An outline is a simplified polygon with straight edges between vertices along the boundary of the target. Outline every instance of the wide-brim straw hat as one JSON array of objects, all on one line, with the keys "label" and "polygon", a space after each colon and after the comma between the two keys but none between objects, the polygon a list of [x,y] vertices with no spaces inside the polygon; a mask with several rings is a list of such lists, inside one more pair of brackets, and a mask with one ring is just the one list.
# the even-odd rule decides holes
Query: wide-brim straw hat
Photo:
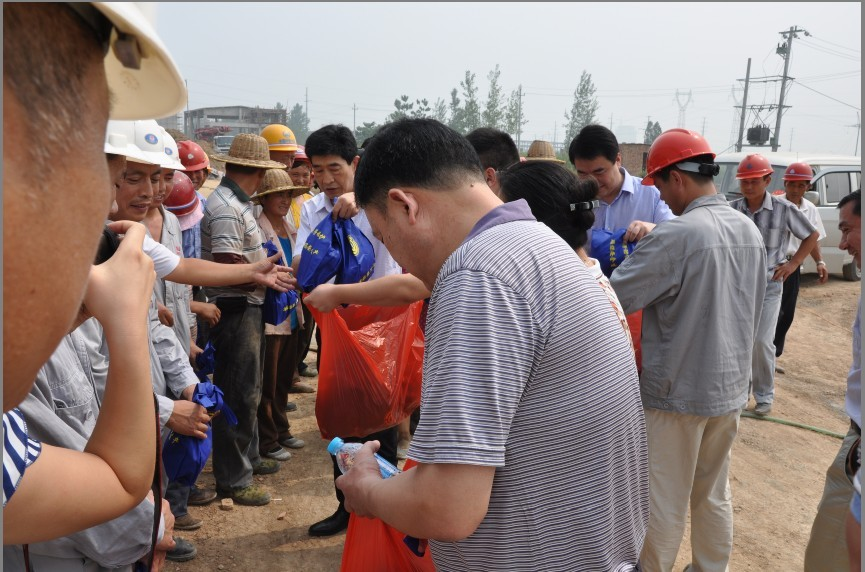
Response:
[{"label": "wide-brim straw hat", "polygon": [[217,154],[213,156],[213,159],[229,164],[267,169],[285,169],[287,165],[274,161],[270,160],[267,140],[257,135],[249,133],[242,133],[235,136],[227,154]]},{"label": "wide-brim straw hat", "polygon": [[557,158],[551,142],[540,140],[536,140],[531,143],[525,157],[527,161],[533,161],[540,160],[549,161],[561,164],[565,163],[565,161]]},{"label": "wide-brim straw hat", "polygon": [[294,196],[294,191],[299,190],[308,191],[307,187],[294,185],[288,173],[282,169],[274,168],[266,171],[264,181],[261,190],[250,198],[255,204],[260,204],[260,199],[267,195],[285,191],[291,191]]}]

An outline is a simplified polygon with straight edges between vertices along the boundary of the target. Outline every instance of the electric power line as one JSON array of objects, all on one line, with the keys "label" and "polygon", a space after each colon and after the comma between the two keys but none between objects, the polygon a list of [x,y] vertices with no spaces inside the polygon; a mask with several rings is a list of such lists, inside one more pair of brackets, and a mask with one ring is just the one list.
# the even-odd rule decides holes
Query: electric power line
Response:
[{"label": "electric power line", "polygon": [[837,99],[833,97],[812,88],[794,79],[792,81],[798,84],[798,85],[825,97],[846,106],[858,111],[862,111],[860,108]]}]

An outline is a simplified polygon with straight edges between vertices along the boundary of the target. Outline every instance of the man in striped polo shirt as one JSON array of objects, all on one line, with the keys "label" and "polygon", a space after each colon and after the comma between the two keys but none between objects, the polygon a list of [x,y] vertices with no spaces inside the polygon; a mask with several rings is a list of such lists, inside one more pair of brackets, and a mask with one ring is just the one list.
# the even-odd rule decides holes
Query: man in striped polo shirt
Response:
[{"label": "man in striped polo shirt", "polygon": [[[278,461],[260,458],[258,447],[257,410],[261,398],[264,348],[264,324],[262,315],[265,287],[249,284],[232,287],[206,288],[207,299],[215,302],[221,313],[220,321],[211,329],[210,340],[218,354],[213,382],[223,390],[226,403],[237,416],[238,426],[230,429],[223,415],[213,419],[213,470],[218,493],[241,504],[261,506],[270,502],[270,494],[251,481],[254,473],[264,474],[278,472]],[[228,264],[253,263],[266,258],[259,229],[251,209],[250,198],[261,185],[267,168],[286,168],[283,164],[270,160],[266,139],[253,134],[239,134],[234,139],[228,154],[213,157],[226,163],[226,175],[207,201],[201,226],[202,254],[203,259]]]},{"label": "man in striped polo shirt", "polygon": [[505,204],[488,188],[478,157],[465,137],[432,119],[410,119],[388,124],[372,139],[356,172],[356,199],[365,210],[375,234],[405,269],[420,279],[432,292],[427,323],[421,417],[408,454],[419,466],[383,481],[372,456],[376,442],[367,443],[357,456],[354,468],[336,482],[346,495],[346,508],[362,516],[374,516],[416,538],[429,538],[436,569],[484,571],[635,570],[648,519],[647,454],[635,363],[630,345],[607,298],[583,264],[561,238],[535,220],[524,200]]}]

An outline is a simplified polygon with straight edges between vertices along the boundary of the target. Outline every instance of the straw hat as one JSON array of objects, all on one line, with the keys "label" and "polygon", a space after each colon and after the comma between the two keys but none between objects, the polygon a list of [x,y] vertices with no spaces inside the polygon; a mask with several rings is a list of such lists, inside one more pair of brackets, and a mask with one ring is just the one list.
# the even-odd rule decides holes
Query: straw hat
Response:
[{"label": "straw hat", "polygon": [[561,164],[565,163],[565,161],[557,158],[551,142],[540,140],[534,140],[531,144],[526,154],[526,160],[542,160],[549,161]]},{"label": "straw hat", "polygon": [[228,154],[215,154],[212,159],[230,164],[267,169],[285,169],[286,165],[269,159],[269,150],[267,140],[257,135],[249,133],[242,133],[235,136],[233,140]]},{"label": "straw hat", "polygon": [[272,168],[266,171],[263,184],[261,190],[250,198],[255,204],[260,204],[261,197],[279,192],[300,190],[307,191],[308,187],[299,186],[295,186],[287,172],[283,169]]}]

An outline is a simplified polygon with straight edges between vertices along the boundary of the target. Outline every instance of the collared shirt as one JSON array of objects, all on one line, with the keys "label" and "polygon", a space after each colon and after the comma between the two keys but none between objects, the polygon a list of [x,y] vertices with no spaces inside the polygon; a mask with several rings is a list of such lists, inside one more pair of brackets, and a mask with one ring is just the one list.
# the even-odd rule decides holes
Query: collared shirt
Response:
[{"label": "collared shirt", "polygon": [[[190,289],[187,285],[174,282],[159,277],[155,282],[154,289],[158,302],[171,311],[174,317],[174,322],[172,329],[187,355],[189,354],[191,342],[190,333],[190,325],[195,320],[190,308]],[[181,257],[183,256],[182,233],[177,216],[160,206],[163,221],[160,243],[170,251]]]},{"label": "collared shirt", "polygon": [[[803,213],[811,224],[815,227],[818,232],[818,242],[825,238],[826,234],[824,225],[817,209],[815,205],[809,201],[803,198],[798,206],[791,202],[799,211]],[[788,256],[794,255],[800,246],[802,241],[791,233],[790,233],[786,252]]]},{"label": "collared shirt", "polygon": [[[333,205],[324,192],[319,194],[303,203],[301,210],[301,223],[297,232],[296,243],[298,252],[302,252],[302,248],[312,230],[333,212]],[[355,224],[371,242],[375,255],[375,264],[370,280],[376,279],[388,275],[401,273],[401,267],[392,257],[382,242],[375,237],[365,212],[362,210],[351,219]]]},{"label": "collared shirt", "polygon": [[694,199],[680,216],[654,229],[611,275],[611,283],[626,313],[643,309],[641,394],[645,406],[677,413],[705,416],[723,415],[745,405],[747,401],[753,346],[766,288],[766,253],[759,231],[744,215],[728,207],[725,197],[717,194]]},{"label": "collared shirt", "polygon": [[[224,177],[218,187],[208,198],[201,225],[202,259],[213,261],[213,255],[220,253],[241,255],[245,263],[254,263],[266,258],[258,225],[255,220],[248,195],[231,179]],[[264,299],[265,287],[259,286],[252,292],[230,287],[207,287],[205,292],[209,300],[217,299],[221,297],[246,297],[248,302],[253,305],[261,305]]]},{"label": "collared shirt", "polygon": [[779,196],[764,193],[764,199],[757,211],[752,213],[744,197],[732,201],[728,204],[736,210],[746,215],[758,228],[762,236],[767,255],[767,270],[771,271],[778,266],[786,262],[787,238],[789,233],[803,240],[816,230],[815,226],[809,222],[805,215],[789,201]]},{"label": "collared shirt", "polygon": [[620,171],[624,178],[621,191],[611,204],[599,200],[600,206],[594,210],[595,220],[592,228],[601,228],[612,231],[628,227],[632,221],[638,220],[658,224],[676,217],[660,197],[660,192],[655,186],[642,185],[642,180],[632,176],[622,167]]},{"label": "collared shirt", "polygon": [[861,387],[862,383],[861,374],[861,293],[856,316],[853,327],[853,342],[852,363],[848,374],[846,394],[846,410],[851,419],[861,428]]}]

